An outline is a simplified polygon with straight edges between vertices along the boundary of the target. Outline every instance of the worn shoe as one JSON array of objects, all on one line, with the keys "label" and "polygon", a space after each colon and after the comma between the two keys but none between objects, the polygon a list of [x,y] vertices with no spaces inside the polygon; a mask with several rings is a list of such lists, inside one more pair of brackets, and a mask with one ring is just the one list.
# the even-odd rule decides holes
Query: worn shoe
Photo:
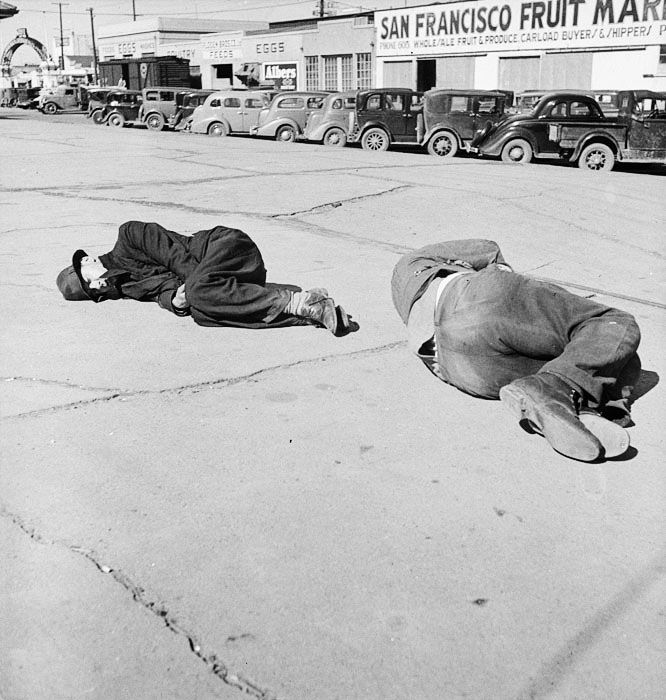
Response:
[{"label": "worn shoe", "polygon": [[544,436],[554,450],[566,456],[583,461],[594,461],[605,452],[602,443],[584,424],[579,418],[576,404],[577,392],[556,375],[544,372],[519,379],[501,388],[499,393],[500,399],[521,421],[526,420],[539,432]]},{"label": "worn shoe", "polygon": [[315,288],[302,292],[292,293],[292,300],[285,310],[295,315],[307,319],[330,330],[335,335],[341,335],[349,329],[349,319],[343,308],[335,305],[334,300],[329,297],[326,289],[320,288]]},{"label": "worn shoe", "polygon": [[579,419],[588,430],[595,435],[603,447],[603,453],[606,458],[611,458],[619,456],[625,453],[628,449],[630,445],[630,440],[629,433],[619,424],[604,417],[597,412],[589,410],[582,410],[579,415]]}]

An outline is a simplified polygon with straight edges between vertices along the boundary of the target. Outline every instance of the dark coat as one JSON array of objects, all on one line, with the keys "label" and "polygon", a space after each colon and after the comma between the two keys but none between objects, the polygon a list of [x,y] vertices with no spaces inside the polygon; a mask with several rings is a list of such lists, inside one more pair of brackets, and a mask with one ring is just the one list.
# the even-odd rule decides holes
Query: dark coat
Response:
[{"label": "dark coat", "polygon": [[171,302],[176,291],[183,283],[192,318],[200,325],[212,326],[225,325],[247,327],[265,327],[271,325],[287,325],[278,319],[286,303],[285,291],[266,288],[266,270],[260,251],[248,235],[239,230],[220,226],[187,236],[168,230],[156,223],[130,221],[120,225],[118,239],[112,250],[99,258],[106,268],[125,270],[131,280],[121,282],[122,296],[142,301],[156,301],[164,308],[177,313]]}]

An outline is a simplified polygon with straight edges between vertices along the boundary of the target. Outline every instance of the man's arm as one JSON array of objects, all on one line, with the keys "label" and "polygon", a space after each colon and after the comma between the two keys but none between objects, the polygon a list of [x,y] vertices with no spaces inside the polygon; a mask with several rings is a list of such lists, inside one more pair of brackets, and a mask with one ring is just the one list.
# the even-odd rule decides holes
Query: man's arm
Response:
[{"label": "man's arm", "polygon": [[188,251],[188,237],[168,230],[157,223],[133,221],[122,223],[119,229],[118,240],[111,254],[132,272],[134,267],[138,273],[145,272],[156,274],[165,271],[173,272],[183,283],[199,263]]},{"label": "man's arm", "polygon": [[417,268],[423,263],[423,269],[444,265],[448,265],[476,270],[480,270],[493,263],[507,265],[497,243],[486,239],[463,239],[444,242],[428,245],[414,252],[411,257],[412,265]]}]

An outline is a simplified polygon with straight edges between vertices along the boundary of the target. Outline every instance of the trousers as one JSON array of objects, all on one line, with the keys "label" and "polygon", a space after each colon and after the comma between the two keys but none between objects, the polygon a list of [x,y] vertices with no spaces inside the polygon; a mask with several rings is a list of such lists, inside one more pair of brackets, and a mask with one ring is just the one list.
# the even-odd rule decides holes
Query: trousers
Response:
[{"label": "trousers", "polygon": [[[591,405],[601,405],[607,401],[625,398],[640,374],[640,362],[636,351],[640,341],[640,332],[633,315],[573,294],[556,285],[538,281],[491,264],[483,269],[460,276],[447,285],[435,308],[434,321],[438,376],[466,393],[485,398],[497,398],[500,388],[519,378],[540,372],[550,372],[558,375],[580,391]],[[430,358],[418,353],[427,365]]]}]

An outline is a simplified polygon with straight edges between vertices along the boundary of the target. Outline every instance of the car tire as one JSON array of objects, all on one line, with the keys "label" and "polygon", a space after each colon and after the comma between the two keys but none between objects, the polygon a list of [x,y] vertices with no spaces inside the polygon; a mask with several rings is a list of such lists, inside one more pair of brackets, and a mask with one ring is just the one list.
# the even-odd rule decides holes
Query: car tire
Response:
[{"label": "car tire", "polygon": [[104,122],[104,115],[102,109],[95,109],[91,115],[91,119],[94,124],[99,125]]},{"label": "car tire", "polygon": [[165,124],[165,120],[162,114],[156,113],[151,113],[144,119],[147,129],[154,131],[160,131],[164,129]]},{"label": "car tire", "polygon": [[451,131],[444,131],[436,134],[428,141],[427,150],[430,155],[437,156],[443,158],[452,158],[456,153],[458,149],[458,144],[457,137]]},{"label": "car tire", "polygon": [[217,137],[228,136],[228,130],[225,124],[220,122],[215,122],[210,124],[207,130],[207,135]]},{"label": "car tire", "polygon": [[107,125],[112,127],[121,128],[125,126],[125,119],[121,113],[113,112],[108,116],[106,121]]},{"label": "car tire", "polygon": [[364,150],[379,152],[380,151],[385,151],[389,148],[390,142],[390,138],[388,134],[384,129],[378,128],[371,128],[364,133],[361,139],[361,145]]},{"label": "car tire", "polygon": [[324,146],[335,147],[345,147],[347,140],[347,136],[343,129],[335,127],[328,130],[325,134],[322,142]]},{"label": "car tire", "polygon": [[501,156],[501,161],[508,163],[519,163],[521,164],[528,163],[532,160],[533,150],[529,142],[525,139],[517,138],[519,139],[513,139],[507,142],[502,149]]},{"label": "car tire", "polygon": [[52,115],[57,113],[58,109],[57,105],[52,102],[48,102],[44,105],[43,109],[44,113],[46,113]]},{"label": "car tire", "polygon": [[284,125],[277,130],[275,136],[275,140],[278,141],[288,143],[294,142],[296,139],[296,131],[294,127],[290,125]]},{"label": "car tire", "polygon": [[612,149],[604,143],[594,143],[585,147],[581,153],[578,160],[578,167],[584,169],[595,171],[610,171],[614,167],[615,161],[615,155]]}]

